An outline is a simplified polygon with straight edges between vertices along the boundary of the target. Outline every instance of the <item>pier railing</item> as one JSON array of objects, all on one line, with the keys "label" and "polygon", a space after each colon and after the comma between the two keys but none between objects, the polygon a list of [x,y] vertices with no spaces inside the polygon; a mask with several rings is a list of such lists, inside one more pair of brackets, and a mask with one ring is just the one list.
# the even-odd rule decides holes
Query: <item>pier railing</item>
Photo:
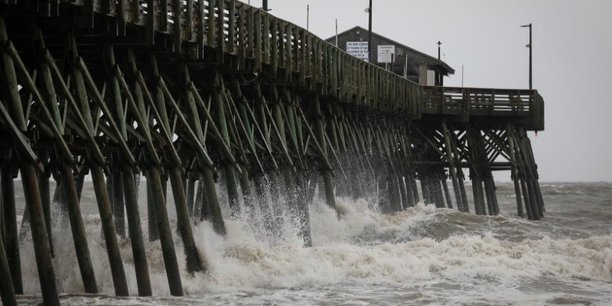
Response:
[{"label": "pier railing", "polygon": [[543,99],[536,90],[499,89],[479,88],[447,87],[424,87],[423,102],[423,114],[446,115],[458,115],[463,116],[467,119],[470,116],[486,116],[493,117],[497,116],[510,117],[522,117],[528,120],[529,125],[535,129],[540,130],[544,128],[544,110]]},{"label": "pier railing", "polygon": [[[82,25],[91,27],[95,24],[93,16],[107,16],[118,37],[129,33],[133,36],[143,38],[140,44],[169,48],[174,52],[195,59],[211,59],[211,54],[220,64],[230,56],[232,62],[237,61],[239,69],[245,72],[266,73],[268,78],[317,91],[324,96],[336,98],[341,102],[367,106],[376,110],[394,112],[400,111],[410,118],[420,118],[420,107],[421,87],[415,83],[356,58],[319,38],[305,29],[269,14],[263,10],[235,0],[142,0],[136,1],[118,0],[114,1],[102,0],[49,0],[41,1],[16,1],[16,10],[37,10],[38,15],[54,16],[60,4],[71,4],[80,8],[84,13],[79,21]],[[0,4],[14,4],[14,0],[0,0]],[[129,41],[130,45],[134,45],[136,41]],[[163,43],[156,42],[163,39]]]},{"label": "pier railing", "polygon": [[143,39],[139,44],[155,46],[160,34],[164,34],[163,48],[170,48],[173,52],[196,59],[210,59],[212,53],[221,64],[228,54],[238,63],[237,67],[244,72],[266,73],[268,78],[317,91],[324,96],[335,98],[340,102],[366,106],[376,111],[401,113],[411,119],[420,119],[423,113],[430,114],[476,116],[511,116],[528,117],[535,121],[530,126],[543,129],[543,99],[534,91],[519,90],[436,87],[423,87],[400,76],[356,58],[298,26],[269,14],[260,9],[236,0],[142,0],[136,1],[118,0],[114,1],[102,0],[61,0],[31,1],[0,0],[0,4],[17,4],[18,9],[37,10],[37,14],[51,16],[59,14],[60,3],[80,6],[84,13],[80,21],[83,25],[93,27],[95,14],[109,17],[118,37],[134,32]]}]

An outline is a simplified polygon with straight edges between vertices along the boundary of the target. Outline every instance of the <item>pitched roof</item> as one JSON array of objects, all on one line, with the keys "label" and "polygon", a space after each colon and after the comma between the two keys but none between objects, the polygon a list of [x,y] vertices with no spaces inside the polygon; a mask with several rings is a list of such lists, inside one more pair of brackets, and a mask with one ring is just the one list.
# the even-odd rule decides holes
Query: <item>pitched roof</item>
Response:
[{"label": "pitched roof", "polygon": [[[454,74],[454,69],[442,61],[436,58],[419,51],[393,40],[376,33],[372,31],[372,40],[374,45],[380,45],[375,41],[383,41],[395,45],[397,49],[403,49],[406,55],[409,63],[416,64],[424,64],[430,66],[436,66],[448,74]],[[348,41],[347,36],[352,33],[359,32],[368,33],[368,30],[356,25],[355,27],[349,29],[338,34],[339,46],[343,46]],[[325,40],[330,43],[335,43],[335,35]],[[375,48],[374,54],[377,52]]]}]

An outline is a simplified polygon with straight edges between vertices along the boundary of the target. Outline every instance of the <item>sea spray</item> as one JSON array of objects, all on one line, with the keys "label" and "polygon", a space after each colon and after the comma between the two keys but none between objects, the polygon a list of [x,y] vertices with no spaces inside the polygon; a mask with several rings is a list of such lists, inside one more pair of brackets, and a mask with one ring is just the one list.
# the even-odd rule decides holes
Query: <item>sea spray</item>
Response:
[{"label": "sea spray", "polygon": [[[504,216],[477,216],[421,204],[396,214],[381,214],[372,203],[362,199],[337,198],[337,204],[342,213],[340,218],[321,201],[315,201],[310,207],[313,247],[305,248],[295,222],[289,214],[284,214],[279,229],[282,234],[269,235],[261,226],[261,215],[253,219],[247,213],[227,221],[227,237],[218,236],[207,221],[194,226],[197,248],[210,267],[209,272],[190,275],[186,270],[184,256],[178,256],[186,297],[168,302],[169,291],[159,244],[155,242],[146,245],[155,299],[130,298],[132,303],[156,305],[179,303],[189,305],[209,303],[255,304],[259,303],[290,304],[321,301],[344,302],[383,301],[393,305],[409,299],[414,303],[461,304],[468,302],[522,304],[605,303],[612,281],[612,235],[605,232],[607,227],[598,223],[572,224],[571,229],[558,220],[572,221],[570,207],[560,202],[549,203],[550,215],[543,221],[536,223],[511,216],[512,207],[505,203],[504,185],[499,190]],[[88,298],[71,295],[61,299],[69,304],[131,304],[113,297],[113,287],[98,216],[91,214],[84,218],[93,263],[102,295]],[[69,230],[54,223],[56,256],[54,260],[59,287],[64,292],[83,292]],[[25,289],[27,294],[40,294],[30,238],[26,237],[21,246]],[[131,295],[137,294],[129,240],[123,240],[120,244]],[[560,197],[554,189],[565,190],[564,196],[583,197],[581,193],[566,189],[580,187],[553,185],[548,197]],[[181,240],[175,235],[176,250],[182,250]],[[607,210],[599,206],[593,209],[603,215]],[[595,235],[585,235],[588,231],[600,233]],[[564,213],[554,213],[557,207]]]}]

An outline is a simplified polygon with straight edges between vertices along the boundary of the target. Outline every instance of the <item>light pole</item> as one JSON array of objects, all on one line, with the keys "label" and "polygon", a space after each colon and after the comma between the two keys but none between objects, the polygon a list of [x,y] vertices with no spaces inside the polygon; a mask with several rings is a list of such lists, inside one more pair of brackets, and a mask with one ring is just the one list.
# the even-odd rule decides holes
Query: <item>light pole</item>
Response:
[{"label": "light pole", "polygon": [[369,0],[369,6],[366,10],[366,13],[367,11],[369,15],[369,19],[368,38],[368,62],[372,62],[372,14],[372,0]]},{"label": "light pole", "polygon": [[310,10],[309,8],[309,4],[307,4],[307,24],[306,22],[307,27],[307,31],[309,31],[309,17],[310,13],[309,15]]},{"label": "light pole", "polygon": [[533,79],[532,78],[532,23],[527,24],[529,25],[521,25],[521,27],[528,28],[529,28],[529,43],[525,46],[529,48],[529,90],[531,90],[533,89],[532,84]]},{"label": "light pole", "polygon": [[263,10],[267,12],[268,10],[269,12],[268,5],[268,0],[263,0],[262,2]]},{"label": "light pole", "polygon": [[[439,83],[435,85],[442,86],[443,86],[443,75],[441,72],[437,71],[436,70],[437,79],[437,83]],[[439,41],[437,42],[438,48],[438,59],[440,62],[441,58],[441,44],[443,44]]]}]

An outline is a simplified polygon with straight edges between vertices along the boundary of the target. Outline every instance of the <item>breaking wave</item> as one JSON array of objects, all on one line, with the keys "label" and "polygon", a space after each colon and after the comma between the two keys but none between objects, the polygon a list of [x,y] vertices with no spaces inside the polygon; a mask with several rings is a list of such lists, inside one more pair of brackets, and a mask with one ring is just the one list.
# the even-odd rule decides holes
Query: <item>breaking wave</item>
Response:
[{"label": "breaking wave", "polygon": [[[310,209],[313,247],[305,248],[294,220],[286,217],[277,230],[280,234],[271,235],[261,228],[260,222],[244,217],[226,221],[227,237],[222,237],[214,233],[211,224],[203,222],[193,228],[197,246],[208,265],[207,273],[187,274],[183,256],[178,256],[185,293],[191,297],[221,296],[221,300],[249,292],[249,296],[272,290],[282,296],[284,291],[307,291],[308,301],[316,300],[313,292],[320,292],[321,287],[341,288],[345,290],[368,291],[371,287],[398,288],[416,294],[411,299],[422,302],[432,301],[445,302],[455,301],[458,290],[467,299],[466,291],[484,301],[507,301],[514,303],[545,301],[551,304],[572,302],[572,292],[591,292],[596,303],[612,282],[612,235],[599,235],[576,239],[562,238],[554,234],[556,225],[542,223],[535,226],[521,219],[502,216],[478,216],[421,204],[400,213],[382,215],[366,201],[337,198],[341,217],[320,201],[315,201]],[[54,241],[55,255],[54,263],[59,289],[64,292],[83,292],[80,276],[69,229],[55,223]],[[85,220],[89,245],[99,289],[105,294],[113,295],[113,285],[98,217],[90,214]],[[149,243],[147,249],[154,296],[170,296],[159,243]],[[24,285],[27,294],[38,294],[39,286],[31,241],[26,239],[21,246]],[[130,243],[124,238],[121,243],[123,261],[131,295],[137,293]],[[177,253],[181,254],[182,245],[175,234]],[[560,291],[559,295],[552,294],[547,286]],[[284,304],[282,299],[274,301]]]}]

